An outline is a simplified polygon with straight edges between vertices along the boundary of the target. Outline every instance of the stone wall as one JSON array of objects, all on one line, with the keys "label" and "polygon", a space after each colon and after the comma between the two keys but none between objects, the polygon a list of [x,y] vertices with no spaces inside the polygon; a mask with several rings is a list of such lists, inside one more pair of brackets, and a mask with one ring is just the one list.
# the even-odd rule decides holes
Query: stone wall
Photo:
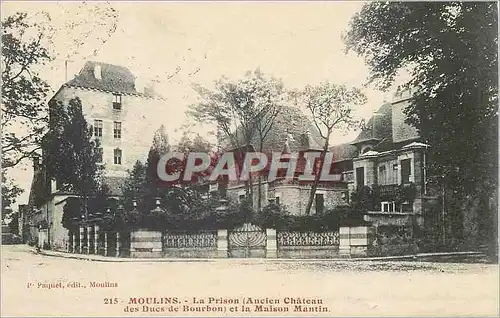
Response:
[{"label": "stone wall", "polygon": [[[268,200],[280,197],[280,204],[285,205],[288,211],[291,215],[305,215],[305,209],[310,195],[311,187],[306,185],[300,185],[295,181],[289,183],[285,180],[269,185],[266,183],[262,183],[262,205],[263,207],[269,204]],[[342,198],[343,193],[348,193],[349,191],[346,184],[340,184],[329,187],[319,186],[315,194],[323,194],[324,198],[324,210],[331,208],[348,203]],[[245,194],[245,189],[243,185],[236,185],[228,188],[228,198],[234,202],[238,202],[240,194]],[[257,206],[258,198],[258,187],[254,184],[254,206]],[[316,202],[314,199],[311,209],[311,214],[316,213]]]}]

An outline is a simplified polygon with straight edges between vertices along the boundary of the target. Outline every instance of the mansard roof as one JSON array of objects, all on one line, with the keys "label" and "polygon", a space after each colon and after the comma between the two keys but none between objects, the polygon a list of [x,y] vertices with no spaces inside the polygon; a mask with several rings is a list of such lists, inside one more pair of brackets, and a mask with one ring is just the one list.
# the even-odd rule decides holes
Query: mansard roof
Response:
[{"label": "mansard roof", "polygon": [[358,136],[351,144],[352,145],[360,144],[369,141],[387,141],[392,142],[392,107],[391,103],[384,103],[370,119],[366,125],[366,128],[362,130]]},{"label": "mansard roof", "polygon": [[356,146],[348,144],[339,144],[341,145],[336,145],[329,148],[329,151],[333,153],[333,158],[334,162],[339,162],[348,160],[352,160],[354,158],[358,156],[358,150]]}]

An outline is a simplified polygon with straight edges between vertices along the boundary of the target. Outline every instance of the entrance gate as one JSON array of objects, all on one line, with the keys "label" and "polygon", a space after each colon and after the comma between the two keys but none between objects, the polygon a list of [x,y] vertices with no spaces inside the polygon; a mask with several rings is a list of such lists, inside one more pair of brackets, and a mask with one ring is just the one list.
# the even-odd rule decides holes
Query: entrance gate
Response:
[{"label": "entrance gate", "polygon": [[267,239],[266,232],[258,226],[249,223],[245,223],[240,227],[236,228],[229,232],[228,239],[229,257],[238,258],[252,258],[265,257],[266,253],[266,243]]}]

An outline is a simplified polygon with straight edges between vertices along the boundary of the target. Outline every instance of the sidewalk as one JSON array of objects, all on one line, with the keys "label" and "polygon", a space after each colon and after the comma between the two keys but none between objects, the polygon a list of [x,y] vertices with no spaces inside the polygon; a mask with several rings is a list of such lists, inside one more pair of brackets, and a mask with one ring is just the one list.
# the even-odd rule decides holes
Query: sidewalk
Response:
[{"label": "sidewalk", "polygon": [[333,258],[299,259],[271,258],[212,258],[208,259],[204,258],[125,258],[87,254],[76,254],[58,251],[44,250],[36,251],[36,249],[32,249],[33,254],[71,259],[76,259],[92,261],[107,262],[194,262],[210,262],[233,261],[238,261],[267,262],[312,262],[341,261],[345,262],[376,261],[429,261],[429,259],[448,259],[460,257],[472,257],[482,258],[486,255],[481,252],[451,252],[429,253],[421,253],[412,255],[377,257],[355,258]]}]

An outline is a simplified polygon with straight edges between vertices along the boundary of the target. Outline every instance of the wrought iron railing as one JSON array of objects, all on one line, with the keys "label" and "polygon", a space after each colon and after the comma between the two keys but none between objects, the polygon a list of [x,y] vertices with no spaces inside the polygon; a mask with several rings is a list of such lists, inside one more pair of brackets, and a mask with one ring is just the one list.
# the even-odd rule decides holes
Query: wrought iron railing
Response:
[{"label": "wrought iron railing", "polygon": [[164,233],[163,238],[163,246],[166,248],[202,248],[217,247],[217,233],[214,231],[206,231],[208,232],[192,233],[175,233],[170,232]]},{"label": "wrought iron railing", "polygon": [[340,241],[339,234],[340,233],[331,231],[329,232],[278,232],[277,236],[277,240],[278,246],[329,246],[338,245]]}]

